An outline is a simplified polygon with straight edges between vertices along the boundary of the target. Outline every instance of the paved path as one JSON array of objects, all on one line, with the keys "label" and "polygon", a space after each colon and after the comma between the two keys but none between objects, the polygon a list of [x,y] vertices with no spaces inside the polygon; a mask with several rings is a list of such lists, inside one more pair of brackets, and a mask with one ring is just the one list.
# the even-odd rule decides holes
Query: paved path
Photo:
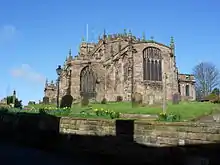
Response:
[{"label": "paved path", "polygon": [[197,122],[212,123],[219,122],[220,116],[220,114],[218,113],[216,114],[209,115],[199,118],[201,119],[197,120]]},{"label": "paved path", "polygon": [[212,115],[208,115],[208,116],[201,117],[197,122],[203,122],[208,123],[206,122],[210,123],[208,122],[214,122],[213,117]]},{"label": "paved path", "polygon": [[74,160],[69,158],[63,157],[61,157],[57,155],[50,154],[46,152],[41,151],[36,149],[27,148],[23,147],[14,146],[10,144],[4,143],[0,143],[0,164],[3,165],[71,165],[92,165],[90,164],[86,164],[86,163],[76,159],[76,160],[72,161]]}]

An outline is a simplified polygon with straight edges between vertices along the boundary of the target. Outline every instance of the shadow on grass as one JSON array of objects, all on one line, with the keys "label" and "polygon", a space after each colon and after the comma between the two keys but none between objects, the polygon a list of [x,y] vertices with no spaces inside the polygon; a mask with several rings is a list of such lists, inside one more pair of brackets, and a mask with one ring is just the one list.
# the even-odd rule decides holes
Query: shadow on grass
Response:
[{"label": "shadow on grass", "polygon": [[130,120],[116,120],[116,136],[92,136],[86,135],[64,134],[60,134],[60,118],[43,113],[39,114],[16,113],[0,112],[0,138],[3,142],[7,142],[17,146],[24,146],[30,148],[36,148],[40,150],[52,153],[60,156],[64,155],[69,157],[82,158],[92,164],[133,164],[131,165],[143,164],[162,165],[167,164],[171,165],[173,164],[182,165],[189,164],[197,165],[198,163],[209,164],[219,164],[220,156],[219,158],[220,148],[220,144],[217,143],[213,144],[205,144],[181,146],[165,147],[152,147],[136,143],[133,138],[134,132],[134,121]]}]

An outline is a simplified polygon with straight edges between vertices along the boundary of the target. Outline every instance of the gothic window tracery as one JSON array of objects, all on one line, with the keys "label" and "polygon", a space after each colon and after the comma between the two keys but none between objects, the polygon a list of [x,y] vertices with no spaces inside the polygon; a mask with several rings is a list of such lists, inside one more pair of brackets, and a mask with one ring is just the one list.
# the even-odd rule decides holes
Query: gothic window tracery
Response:
[{"label": "gothic window tracery", "polygon": [[90,98],[95,97],[96,93],[96,77],[94,72],[90,66],[91,65],[84,67],[81,72],[80,75],[80,92],[82,97],[86,96]]},{"label": "gothic window tracery", "polygon": [[153,47],[147,47],[143,52],[143,76],[144,80],[157,81],[162,81],[162,71],[161,60],[162,62],[161,50],[157,48]]}]

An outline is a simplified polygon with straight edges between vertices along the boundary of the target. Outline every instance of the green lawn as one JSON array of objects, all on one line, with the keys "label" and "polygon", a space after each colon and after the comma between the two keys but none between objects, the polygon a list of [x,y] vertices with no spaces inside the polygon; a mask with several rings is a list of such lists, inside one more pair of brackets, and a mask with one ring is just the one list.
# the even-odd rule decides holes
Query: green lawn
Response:
[{"label": "green lawn", "polygon": [[[214,111],[220,110],[220,105],[207,102],[206,103],[204,102],[179,102],[181,103],[177,105],[173,105],[170,103],[168,103],[167,108],[167,113],[176,113],[181,115],[181,118],[186,119],[192,119],[200,116],[207,115],[213,112]],[[105,105],[99,104],[94,104],[93,107],[96,108],[105,108],[113,110],[119,112],[123,113],[138,114],[158,114],[162,112],[162,105],[157,106],[153,106],[139,107],[133,108],[131,107],[131,103],[110,103]]]},{"label": "green lawn", "polygon": [[[180,104],[174,105],[170,103],[168,103],[167,108],[167,113],[171,113],[180,114],[181,118],[185,120],[188,120],[196,118],[200,116],[207,115],[213,112],[214,111],[220,111],[220,105],[218,104],[214,104],[207,102],[180,102]],[[124,113],[129,114],[158,114],[162,112],[162,105],[153,106],[137,107],[132,108],[131,103],[129,102],[114,102],[116,103],[98,104],[92,104],[88,107],[92,107],[93,109],[100,108],[112,110],[116,112]],[[73,105],[72,109],[72,113],[75,117],[76,115],[83,111],[92,111],[87,107],[82,108],[80,105]],[[45,107],[45,105],[34,105],[35,108]],[[53,105],[51,105],[55,107],[57,106]]]}]

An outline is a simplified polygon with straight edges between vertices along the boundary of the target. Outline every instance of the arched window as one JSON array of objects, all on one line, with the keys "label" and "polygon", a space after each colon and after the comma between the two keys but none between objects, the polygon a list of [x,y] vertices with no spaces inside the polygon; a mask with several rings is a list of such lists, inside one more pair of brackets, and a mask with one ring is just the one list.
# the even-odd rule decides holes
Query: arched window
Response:
[{"label": "arched window", "polygon": [[91,98],[96,96],[96,79],[95,74],[91,68],[89,67],[91,66],[87,66],[85,67],[81,70],[80,77],[80,90],[81,96]]},{"label": "arched window", "polygon": [[186,85],[185,88],[185,94],[186,96],[190,96],[190,94],[189,85]]},{"label": "arched window", "polygon": [[162,58],[161,55],[161,50],[157,48],[153,47],[147,47],[143,52],[143,74],[144,80],[157,81],[162,81],[162,69],[161,62]]}]

